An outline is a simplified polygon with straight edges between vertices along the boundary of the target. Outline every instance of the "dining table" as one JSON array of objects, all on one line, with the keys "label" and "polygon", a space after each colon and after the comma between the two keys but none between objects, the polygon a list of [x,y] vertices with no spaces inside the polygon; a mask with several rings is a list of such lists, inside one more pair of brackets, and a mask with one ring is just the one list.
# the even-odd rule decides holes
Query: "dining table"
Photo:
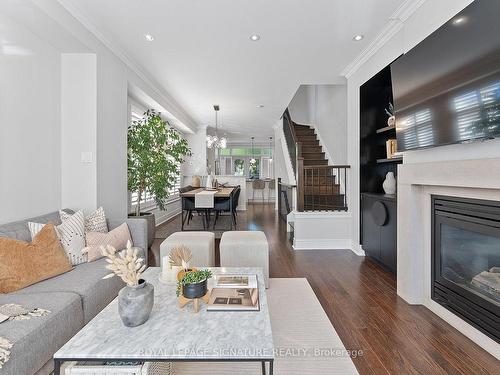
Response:
[{"label": "dining table", "polygon": [[[207,192],[213,192],[213,204],[218,199],[228,199],[231,198],[235,187],[221,187],[216,189],[202,188],[198,188],[181,193],[180,196],[182,200],[187,199],[196,201],[196,195],[200,193]],[[205,206],[201,207],[197,207],[195,205],[194,209],[199,212],[203,212],[203,225],[204,229],[209,228],[210,224],[211,213],[214,209],[214,207],[209,207]],[[187,205],[186,206],[183,201],[182,206],[183,213],[182,214],[182,218],[181,231],[187,230],[184,228],[185,224],[184,209]],[[230,199],[230,209],[232,213],[232,200]],[[231,226],[230,230],[232,230],[232,221]]]}]

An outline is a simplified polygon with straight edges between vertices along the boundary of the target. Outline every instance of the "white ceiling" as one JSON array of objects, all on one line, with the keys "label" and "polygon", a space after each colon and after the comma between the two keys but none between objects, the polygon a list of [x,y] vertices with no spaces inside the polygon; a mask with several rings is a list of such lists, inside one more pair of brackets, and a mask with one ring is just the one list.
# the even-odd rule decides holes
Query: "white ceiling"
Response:
[{"label": "white ceiling", "polygon": [[[272,127],[278,120],[300,84],[325,84],[342,82],[340,72],[370,43],[389,21],[390,16],[404,1],[400,0],[107,0],[60,0],[63,4],[69,2],[109,40],[168,91],[200,125],[213,125],[214,119],[212,104],[219,104],[221,109],[219,118],[223,131],[267,136],[272,134]],[[262,36],[259,42],[253,42],[248,39],[253,33]],[[351,39],[358,33],[366,36],[360,43]],[[144,37],[146,33],[152,34],[156,40],[147,43]],[[261,103],[265,108],[256,108]]]}]

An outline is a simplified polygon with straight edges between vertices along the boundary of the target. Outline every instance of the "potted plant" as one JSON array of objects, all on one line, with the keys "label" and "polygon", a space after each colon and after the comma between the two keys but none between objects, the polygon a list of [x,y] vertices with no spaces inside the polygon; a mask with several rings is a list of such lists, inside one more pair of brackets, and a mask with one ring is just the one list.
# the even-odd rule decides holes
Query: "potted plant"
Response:
[{"label": "potted plant", "polygon": [[103,254],[106,258],[107,264],[106,268],[113,272],[103,277],[105,279],[117,276],[121,278],[127,285],[118,292],[118,309],[120,317],[124,325],[128,327],[134,327],[145,323],[148,319],[154,303],[154,286],[146,282],[141,276],[147,265],[143,264],[144,259],[138,257],[139,248],[133,248],[128,240],[126,249],[118,253],[115,248],[109,245],[105,248],[103,245],[101,248]]},{"label": "potted plant", "polygon": [[212,272],[209,270],[198,270],[196,271],[192,271],[185,273],[183,277],[178,281],[177,285],[177,289],[176,293],[178,297],[182,294],[186,298],[191,299],[200,298],[204,296],[207,292],[207,280],[212,277]]},{"label": "potted plant", "polygon": [[179,174],[179,167],[185,156],[190,156],[191,152],[187,142],[178,131],[173,128],[162,118],[160,113],[150,109],[145,112],[141,120],[134,121],[128,128],[128,190],[137,194],[137,202],[134,213],[128,217],[145,218],[148,222],[148,245],[151,246],[155,236],[155,222],[153,212],[141,212],[141,201],[147,193],[151,194],[158,208],[164,211],[170,188],[174,188]]}]

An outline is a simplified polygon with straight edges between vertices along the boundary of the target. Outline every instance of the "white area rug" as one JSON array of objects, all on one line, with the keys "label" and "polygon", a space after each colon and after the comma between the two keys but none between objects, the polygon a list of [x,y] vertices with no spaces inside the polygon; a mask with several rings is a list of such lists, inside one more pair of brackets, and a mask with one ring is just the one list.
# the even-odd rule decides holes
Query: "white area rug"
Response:
[{"label": "white area rug", "polygon": [[[302,278],[270,279],[270,287],[267,291],[275,349],[279,350],[274,363],[274,375],[349,375],[358,373],[351,359],[346,353],[344,345],[336,332],[306,279]],[[261,363],[195,363],[191,362],[183,363],[173,363],[174,375],[204,375],[208,374],[229,375],[240,374],[261,375]],[[299,350],[306,355],[291,356],[297,354]]]}]

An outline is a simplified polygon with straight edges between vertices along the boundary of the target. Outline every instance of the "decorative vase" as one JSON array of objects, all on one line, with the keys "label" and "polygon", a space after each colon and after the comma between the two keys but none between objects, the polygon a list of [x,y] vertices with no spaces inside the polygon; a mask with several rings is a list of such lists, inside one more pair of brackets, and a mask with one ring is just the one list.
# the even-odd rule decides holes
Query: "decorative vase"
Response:
[{"label": "decorative vase", "polygon": [[390,116],[387,121],[388,126],[392,127],[393,126],[395,125],[396,121],[395,116]]},{"label": "decorative vase", "polygon": [[126,286],[119,291],[118,296],[118,309],[120,317],[124,325],[128,327],[133,327],[141,325],[148,320],[154,303],[154,286],[142,279],[140,279],[138,285],[134,286]]},{"label": "decorative vase", "polygon": [[202,281],[197,283],[191,284],[187,284],[183,286],[182,287],[182,295],[186,298],[191,299],[200,298],[204,296],[207,292],[207,281],[206,279]]},{"label": "decorative vase", "polygon": [[396,194],[396,180],[393,172],[388,172],[385,179],[383,183],[383,187],[385,194],[389,194],[391,195]]},{"label": "decorative vase", "polygon": [[193,176],[192,179],[191,186],[194,187],[199,188],[201,185],[201,180],[199,176]]},{"label": "decorative vase", "polygon": [[208,188],[212,188],[213,181],[213,177],[210,173],[207,177],[205,187]]}]

